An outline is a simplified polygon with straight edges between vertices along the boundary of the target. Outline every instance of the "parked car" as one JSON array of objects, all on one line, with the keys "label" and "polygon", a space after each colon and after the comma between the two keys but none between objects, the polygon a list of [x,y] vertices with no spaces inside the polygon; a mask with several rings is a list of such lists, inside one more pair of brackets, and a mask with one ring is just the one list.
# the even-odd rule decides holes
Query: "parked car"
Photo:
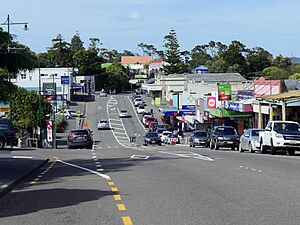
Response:
[{"label": "parked car", "polygon": [[74,147],[80,148],[84,147],[85,148],[92,149],[93,143],[93,141],[92,136],[90,131],[86,129],[80,129],[76,130],[71,130],[67,138],[67,141],[68,149],[70,149]]},{"label": "parked car", "polygon": [[189,139],[189,143],[190,147],[201,146],[208,147],[209,145],[209,135],[207,131],[203,130],[195,130],[192,134]]},{"label": "parked car", "polygon": [[0,149],[2,149],[6,146],[4,145],[11,145],[15,144],[16,140],[16,131],[13,125],[11,120],[7,118],[0,118]]},{"label": "parked car", "polygon": [[216,126],[213,130],[211,135],[210,138],[210,149],[213,149],[218,150],[220,146],[221,147],[230,147],[232,151],[233,150],[239,146],[239,136],[234,127],[228,126]]},{"label": "parked car", "polygon": [[161,142],[160,137],[159,137],[157,132],[147,132],[145,136],[144,137],[144,145],[152,144],[156,144],[161,145]]},{"label": "parked car", "polygon": [[142,112],[141,121],[145,126],[145,122],[146,118],[152,117],[152,114],[149,112],[144,112],[143,114]]},{"label": "parked car", "polygon": [[260,146],[259,141],[259,133],[265,130],[263,129],[246,129],[248,130],[244,130],[244,132],[240,138],[239,151],[239,152],[243,152],[246,150],[250,152],[251,153],[255,152],[257,149],[258,151]]},{"label": "parked car", "polygon": [[149,117],[145,119],[145,123],[144,123],[146,127],[150,127],[148,126],[153,122],[157,122],[157,119],[153,117]]},{"label": "parked car", "polygon": [[161,141],[161,142],[166,143],[166,141],[169,135],[170,136],[174,133],[170,131],[164,131],[161,135],[160,137]]},{"label": "parked car", "polygon": [[156,129],[158,125],[158,122],[156,121],[152,121],[148,123],[148,127],[149,131],[156,132]]},{"label": "parked car", "polygon": [[107,97],[107,93],[104,91],[102,91],[99,93],[99,97]]},{"label": "parked car", "polygon": [[271,149],[271,154],[275,154],[279,151],[284,151],[291,155],[295,155],[295,151],[300,149],[300,126],[298,122],[292,121],[269,121],[264,131],[259,133],[260,152],[263,154],[266,153],[267,149]]},{"label": "parked car", "polygon": [[137,113],[140,114],[141,114],[146,110],[144,105],[139,105],[137,108]]},{"label": "parked car", "polygon": [[175,144],[180,144],[180,139],[177,135],[171,134],[169,136],[168,134],[165,140],[165,143],[168,144],[177,143]]},{"label": "parked car", "polygon": [[120,109],[119,116],[120,118],[124,118],[129,117],[128,111],[126,109],[122,109],[121,111]]},{"label": "parked car", "polygon": [[156,131],[161,138],[163,132],[167,130],[164,128],[157,128]]},{"label": "parked car", "polygon": [[98,121],[97,128],[98,126],[98,130],[105,129],[110,129],[109,121],[105,119],[101,119],[103,120]]},{"label": "parked car", "polygon": [[134,102],[134,106],[137,107],[138,107],[138,106],[143,104],[143,100],[140,98],[135,98]]}]

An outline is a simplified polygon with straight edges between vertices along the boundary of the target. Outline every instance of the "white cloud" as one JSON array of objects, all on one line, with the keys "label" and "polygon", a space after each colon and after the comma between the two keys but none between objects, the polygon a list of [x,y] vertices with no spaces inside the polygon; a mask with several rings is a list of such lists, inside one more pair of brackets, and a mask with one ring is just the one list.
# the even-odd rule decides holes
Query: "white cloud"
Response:
[{"label": "white cloud", "polygon": [[127,18],[130,20],[143,20],[143,19],[142,15],[138,12],[133,12],[129,14],[128,14]]}]

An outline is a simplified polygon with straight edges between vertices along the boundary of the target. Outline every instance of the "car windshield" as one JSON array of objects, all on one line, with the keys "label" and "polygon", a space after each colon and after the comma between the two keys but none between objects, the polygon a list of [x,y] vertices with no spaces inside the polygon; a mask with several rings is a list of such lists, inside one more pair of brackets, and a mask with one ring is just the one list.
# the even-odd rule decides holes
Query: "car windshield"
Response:
[{"label": "car windshield", "polygon": [[264,130],[252,130],[252,136],[259,136],[259,133],[263,131]]},{"label": "car windshield", "polygon": [[139,109],[145,109],[145,107],[143,106],[139,106]]},{"label": "car windshield", "polygon": [[150,118],[147,118],[147,120],[152,121],[156,121],[156,119],[152,117],[148,117]]},{"label": "car windshield", "polygon": [[237,134],[234,128],[226,127],[220,127],[216,129],[216,134],[223,135],[233,135]]},{"label": "car windshield", "polygon": [[275,123],[274,126],[274,131],[299,131],[299,129],[300,129],[298,124],[296,123]]},{"label": "car windshield", "polygon": [[157,133],[162,133],[166,130],[163,129],[159,129],[158,128]]},{"label": "car windshield", "polygon": [[122,110],[119,112],[123,113],[127,113],[127,110]]},{"label": "car windshield", "polygon": [[207,133],[205,132],[197,132],[193,135],[196,137],[207,137]]},{"label": "car windshield", "polygon": [[147,136],[150,137],[158,137],[158,134],[156,133],[148,133]]},{"label": "car windshield", "polygon": [[88,135],[88,130],[74,130],[76,131],[71,131],[71,135]]},{"label": "car windshield", "polygon": [[100,123],[107,123],[107,120],[101,120]]}]

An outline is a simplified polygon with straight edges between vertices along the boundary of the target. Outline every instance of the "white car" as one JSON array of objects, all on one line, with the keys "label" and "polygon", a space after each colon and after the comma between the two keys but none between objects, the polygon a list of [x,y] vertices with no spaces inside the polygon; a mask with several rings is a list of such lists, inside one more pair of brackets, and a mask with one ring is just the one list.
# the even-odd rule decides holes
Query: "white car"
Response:
[{"label": "white car", "polygon": [[104,91],[102,91],[99,93],[99,97],[107,97],[107,93]]},{"label": "white car", "polygon": [[166,143],[168,139],[168,137],[172,136],[173,133],[170,131],[164,131],[161,136],[161,142]]},{"label": "white car", "polygon": [[145,110],[145,107],[143,105],[139,105],[137,108],[137,112],[138,114],[142,114]]},{"label": "white car", "polygon": [[120,109],[119,116],[121,118],[125,118],[129,116],[128,113],[128,111],[124,109],[122,109],[121,111]]},{"label": "white car", "polygon": [[109,123],[108,120],[104,119],[99,121],[98,120],[97,128],[98,126],[98,130],[103,129],[110,129]]},{"label": "white car", "polygon": [[142,124],[144,124],[145,126],[146,119],[150,117],[152,117],[152,115],[144,115],[142,119]]},{"label": "white car", "polygon": [[141,98],[136,98],[134,101],[134,106],[136,107],[143,104],[143,102]]}]

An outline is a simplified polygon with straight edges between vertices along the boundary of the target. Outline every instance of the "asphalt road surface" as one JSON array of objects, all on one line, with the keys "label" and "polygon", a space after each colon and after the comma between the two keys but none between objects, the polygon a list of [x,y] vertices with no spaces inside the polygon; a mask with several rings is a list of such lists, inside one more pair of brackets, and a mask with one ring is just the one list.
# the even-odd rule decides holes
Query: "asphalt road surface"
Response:
[{"label": "asphalt road surface", "polygon": [[[95,102],[87,103],[86,108],[88,125],[93,131],[95,144],[93,150],[83,149],[66,149],[48,150],[44,149],[22,152],[13,151],[12,154],[24,155],[34,157],[48,157],[52,160],[46,165],[23,182],[13,191],[0,200],[0,225],[23,224],[33,225],[40,224],[51,224],[94,225],[98,224],[183,225],[299,225],[300,217],[300,153],[295,156],[240,153],[226,149],[214,151],[203,148],[191,148],[187,146],[179,145],[146,146],[140,145],[145,130],[139,121],[131,102],[131,98],[125,95],[115,95],[102,98],[97,98]],[[111,130],[97,130],[97,121],[104,118],[108,119],[112,126]],[[118,114],[119,109],[127,109],[132,117],[119,119]],[[131,136],[137,137],[137,143],[130,143]]]}]

